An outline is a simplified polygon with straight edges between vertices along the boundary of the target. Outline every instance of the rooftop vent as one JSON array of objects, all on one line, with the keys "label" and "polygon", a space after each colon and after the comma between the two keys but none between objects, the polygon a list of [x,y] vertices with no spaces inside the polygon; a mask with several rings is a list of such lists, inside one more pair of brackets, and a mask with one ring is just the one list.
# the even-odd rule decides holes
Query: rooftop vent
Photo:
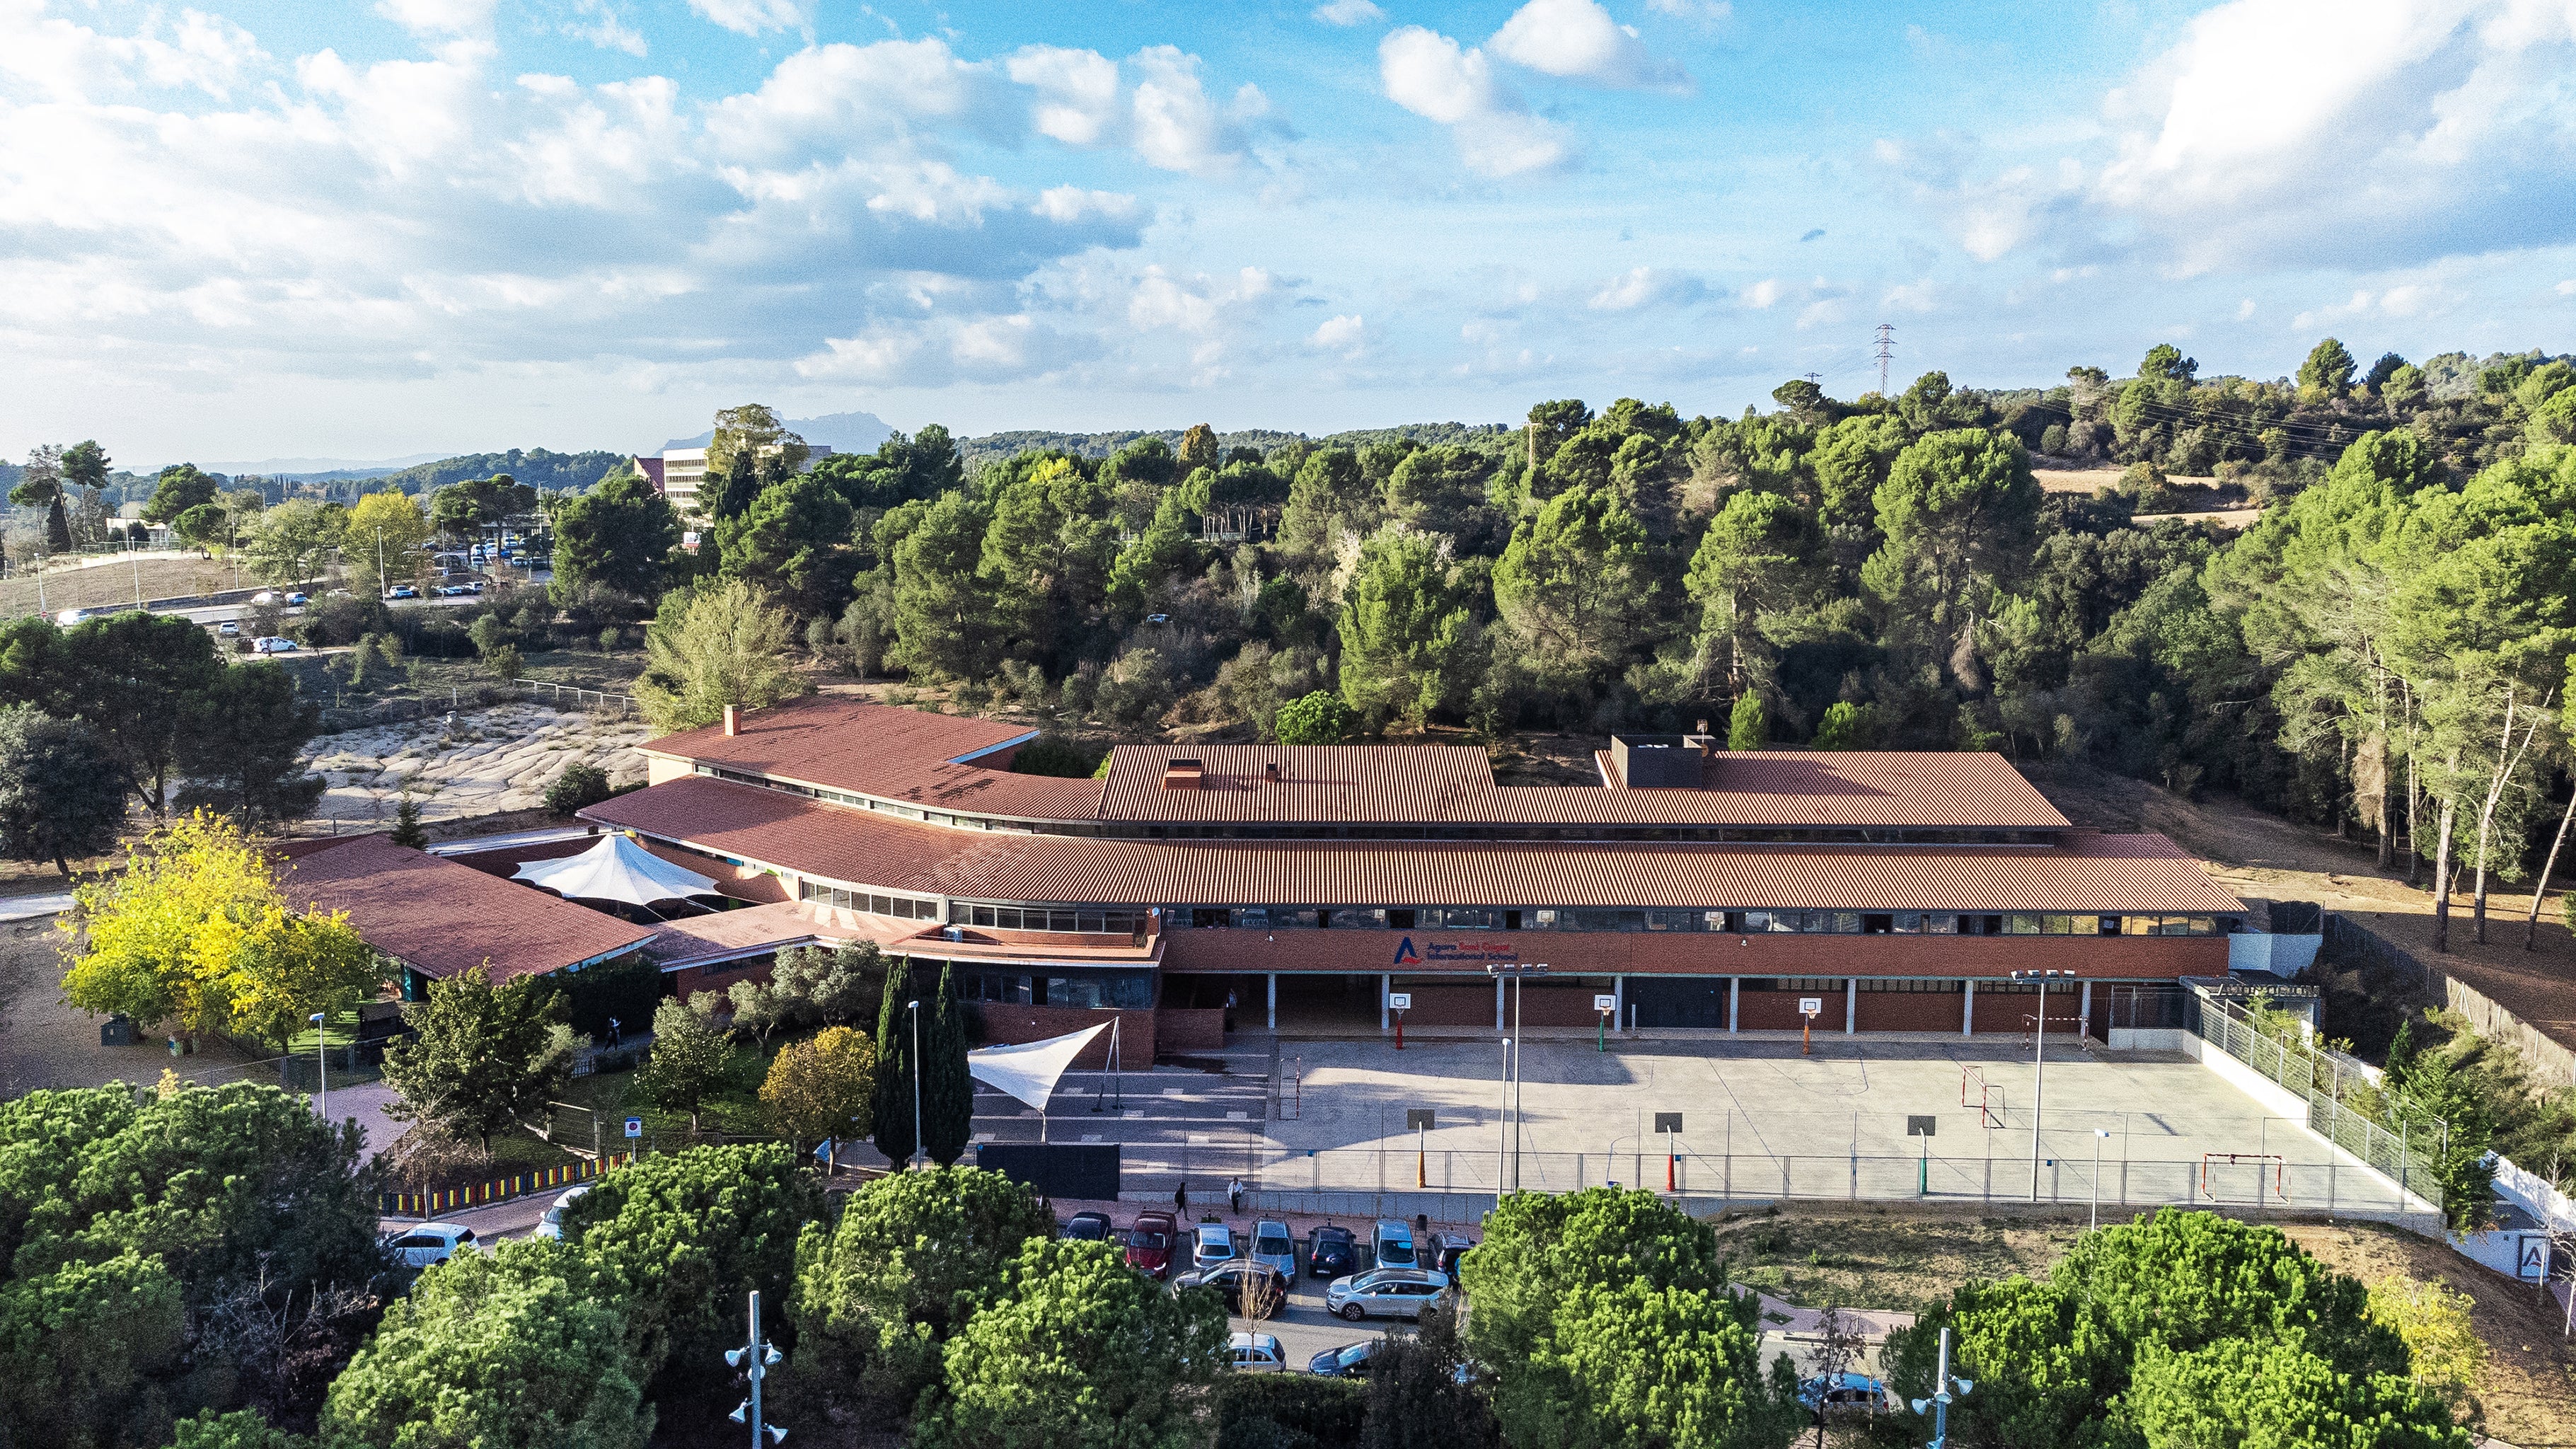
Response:
[{"label": "rooftop vent", "polygon": [[1275,784],[1281,782],[1283,777],[1281,767],[1277,762],[1273,761],[1265,765],[1265,775],[1267,782]]},{"label": "rooftop vent", "polygon": [[724,706],[723,719],[723,732],[728,737],[740,735],[740,709],[738,705],[729,704]]},{"label": "rooftop vent", "polygon": [[1628,788],[1700,788],[1708,783],[1707,769],[1715,741],[1703,734],[1688,736],[1657,735],[1613,736],[1610,750],[1617,770],[1617,783]]},{"label": "rooftop vent", "polygon": [[1203,787],[1204,771],[1203,761],[1196,758],[1176,758],[1168,760],[1162,783],[1164,789],[1199,789]]}]

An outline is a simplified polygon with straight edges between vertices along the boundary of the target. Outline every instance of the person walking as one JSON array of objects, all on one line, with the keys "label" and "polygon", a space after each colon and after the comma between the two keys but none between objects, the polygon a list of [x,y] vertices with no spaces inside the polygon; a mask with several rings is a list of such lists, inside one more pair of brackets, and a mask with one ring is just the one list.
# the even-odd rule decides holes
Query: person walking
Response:
[{"label": "person walking", "polygon": [[610,1017],[608,1021],[608,1045],[613,1048],[622,1046],[622,1029],[618,1018]]},{"label": "person walking", "polygon": [[1188,1203],[1186,1179],[1182,1179],[1173,1196],[1177,1214],[1185,1221],[1188,1210]]},{"label": "person walking", "polygon": [[1245,1186],[1240,1177],[1229,1180],[1228,1190],[1231,1213],[1240,1217],[1244,1210],[1243,1200],[1245,1191]]}]

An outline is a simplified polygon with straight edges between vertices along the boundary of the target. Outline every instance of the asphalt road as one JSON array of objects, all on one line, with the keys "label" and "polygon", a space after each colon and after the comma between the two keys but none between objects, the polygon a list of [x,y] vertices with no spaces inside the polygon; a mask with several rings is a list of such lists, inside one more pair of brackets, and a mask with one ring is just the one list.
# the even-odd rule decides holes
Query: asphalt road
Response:
[{"label": "asphalt road", "polygon": [[975,1097],[975,1140],[1005,1143],[1051,1142],[1116,1144],[1128,1149],[1122,1156],[1128,1172],[1173,1172],[1203,1183],[1192,1194],[1202,1200],[1221,1197],[1226,1176],[1244,1170],[1246,1148],[1261,1142],[1267,1101],[1266,1056],[1243,1055],[1229,1063],[1248,1070],[1220,1073],[1173,1067],[1128,1072],[1070,1071],[1060,1083],[1046,1115],[980,1083]]}]

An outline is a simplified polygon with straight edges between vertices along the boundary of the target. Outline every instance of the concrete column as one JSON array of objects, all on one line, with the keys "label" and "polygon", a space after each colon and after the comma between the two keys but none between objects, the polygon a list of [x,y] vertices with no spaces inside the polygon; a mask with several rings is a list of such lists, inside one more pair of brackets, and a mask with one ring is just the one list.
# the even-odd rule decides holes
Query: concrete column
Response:
[{"label": "concrete column", "polygon": [[1740,986],[1741,977],[1730,976],[1728,991],[1727,1030],[1731,1033],[1738,1031]]},{"label": "concrete column", "polygon": [[1498,1033],[1507,1029],[1507,1023],[1504,979],[1498,976],[1495,980],[1495,1029]]},{"label": "concrete column", "polygon": [[1973,1037],[1973,1012],[1975,983],[1973,979],[1964,979],[1962,1027],[1962,1037]]},{"label": "concrete column", "polygon": [[1273,972],[1266,975],[1266,1027],[1275,1033],[1276,1027],[1277,984],[1277,973]]},{"label": "concrete column", "polygon": [[1612,1024],[1623,1024],[1627,1019],[1624,992],[1624,975],[1613,977],[1614,1010],[1612,1016]]},{"label": "concrete column", "polygon": [[2093,987],[2092,980],[2082,980],[2079,1001],[2079,1013],[2082,1023],[2079,1027],[2078,1034],[2079,1041],[2089,1030],[2090,1014],[2090,1003]]},{"label": "concrete column", "polygon": [[1858,978],[1846,978],[1846,1018],[1845,1031],[1847,1035],[1856,1033],[1857,990]]},{"label": "concrete column", "polygon": [[1381,974],[1380,1009],[1380,1027],[1382,1034],[1390,1030],[1390,1018],[1387,1003],[1388,996],[1391,991],[1391,974]]}]

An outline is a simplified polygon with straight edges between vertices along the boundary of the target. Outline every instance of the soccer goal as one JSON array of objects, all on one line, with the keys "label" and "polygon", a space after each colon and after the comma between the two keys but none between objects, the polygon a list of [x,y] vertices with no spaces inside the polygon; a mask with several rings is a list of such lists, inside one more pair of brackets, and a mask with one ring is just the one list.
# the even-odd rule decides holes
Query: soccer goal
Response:
[{"label": "soccer goal", "polygon": [[1980,1065],[1962,1063],[1961,1106],[1978,1109],[1982,1126],[1988,1129],[1998,1129],[2005,1125],[2005,1096],[2002,1086],[1987,1081]]},{"label": "soccer goal", "polygon": [[2201,1190],[2203,1197],[2212,1202],[2222,1201],[2212,1183],[2212,1167],[2252,1163],[2256,1168],[2257,1197],[2261,1196],[2262,1168],[2264,1164],[2271,1164],[2272,1192],[2285,1204],[2289,1199],[2286,1178],[2286,1157],[2275,1154],[2205,1153],[2202,1157]]}]

